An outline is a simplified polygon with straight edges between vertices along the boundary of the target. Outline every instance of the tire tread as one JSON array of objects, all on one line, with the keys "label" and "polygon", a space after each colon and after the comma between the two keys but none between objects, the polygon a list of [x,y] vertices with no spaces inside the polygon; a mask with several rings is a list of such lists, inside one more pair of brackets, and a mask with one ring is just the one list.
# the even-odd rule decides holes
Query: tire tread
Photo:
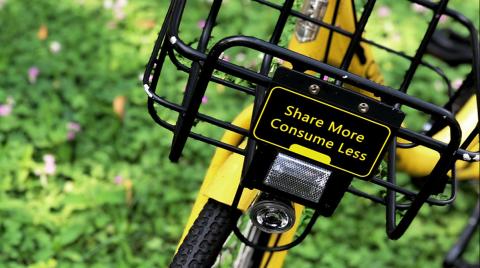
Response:
[{"label": "tire tread", "polygon": [[225,241],[230,234],[233,226],[240,215],[239,211],[233,215],[230,207],[213,199],[209,199],[195,221],[173,259],[169,267],[191,267],[196,268],[211,267],[214,263]]}]

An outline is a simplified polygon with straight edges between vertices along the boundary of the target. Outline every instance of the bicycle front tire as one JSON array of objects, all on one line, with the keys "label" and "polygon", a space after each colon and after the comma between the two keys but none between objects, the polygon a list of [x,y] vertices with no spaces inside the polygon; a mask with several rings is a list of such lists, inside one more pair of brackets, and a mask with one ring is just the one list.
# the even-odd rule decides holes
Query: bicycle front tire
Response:
[{"label": "bicycle front tire", "polygon": [[241,214],[240,210],[232,216],[232,210],[229,206],[212,199],[209,199],[202,210],[187,234],[174,257],[170,267],[210,267],[215,263],[216,259],[220,252],[224,243],[232,231],[232,228],[236,223]]}]

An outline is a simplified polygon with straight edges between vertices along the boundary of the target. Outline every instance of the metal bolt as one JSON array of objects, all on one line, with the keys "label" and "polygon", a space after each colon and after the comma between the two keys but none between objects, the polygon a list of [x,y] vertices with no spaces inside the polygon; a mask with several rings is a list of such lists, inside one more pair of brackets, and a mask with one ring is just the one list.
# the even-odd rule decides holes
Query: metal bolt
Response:
[{"label": "metal bolt", "polygon": [[311,84],[313,85],[310,85],[308,89],[310,93],[316,95],[318,94],[320,90],[320,86],[316,84]]},{"label": "metal bolt", "polygon": [[358,106],[358,108],[359,112],[364,113],[368,112],[369,108],[369,107],[367,103],[360,103]]}]

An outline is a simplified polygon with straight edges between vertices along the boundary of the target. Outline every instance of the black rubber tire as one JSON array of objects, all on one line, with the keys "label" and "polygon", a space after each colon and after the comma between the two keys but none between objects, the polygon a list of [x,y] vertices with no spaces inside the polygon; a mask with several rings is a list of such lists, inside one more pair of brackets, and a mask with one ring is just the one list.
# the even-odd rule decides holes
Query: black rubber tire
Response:
[{"label": "black rubber tire", "polygon": [[170,267],[176,267],[202,268],[211,267],[215,262],[217,257],[221,250],[224,243],[232,231],[232,228],[236,223],[242,212],[238,211],[232,215],[232,211],[229,206],[212,199],[209,199],[195,221],[173,259]]}]

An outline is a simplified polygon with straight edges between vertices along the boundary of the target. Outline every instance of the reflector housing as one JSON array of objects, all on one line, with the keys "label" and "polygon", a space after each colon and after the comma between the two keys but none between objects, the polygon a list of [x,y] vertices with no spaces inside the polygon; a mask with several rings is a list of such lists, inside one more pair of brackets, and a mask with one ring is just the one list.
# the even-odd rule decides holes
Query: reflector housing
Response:
[{"label": "reflector housing", "polygon": [[264,184],[275,189],[294,195],[300,198],[308,200],[312,202],[318,203],[324,191],[327,182],[332,172],[308,162],[289,156],[285,154],[279,153],[270,168],[264,181]]}]

